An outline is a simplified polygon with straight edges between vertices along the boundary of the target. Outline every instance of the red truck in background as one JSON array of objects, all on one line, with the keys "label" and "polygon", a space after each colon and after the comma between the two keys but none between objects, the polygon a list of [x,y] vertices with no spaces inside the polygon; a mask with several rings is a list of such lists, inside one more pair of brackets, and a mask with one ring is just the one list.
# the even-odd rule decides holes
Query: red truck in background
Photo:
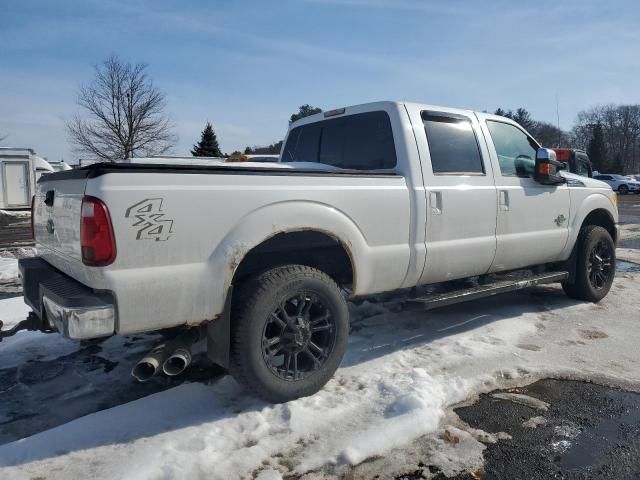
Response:
[{"label": "red truck in background", "polygon": [[567,164],[569,172],[588,177],[593,177],[592,165],[586,152],[578,149],[564,148],[552,148],[556,153],[556,159]]}]

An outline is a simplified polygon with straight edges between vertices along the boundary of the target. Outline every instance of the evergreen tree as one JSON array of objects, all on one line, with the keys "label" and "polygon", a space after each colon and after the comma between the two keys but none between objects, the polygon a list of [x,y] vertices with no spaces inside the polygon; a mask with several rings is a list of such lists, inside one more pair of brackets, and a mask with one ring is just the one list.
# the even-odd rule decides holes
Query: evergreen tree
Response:
[{"label": "evergreen tree", "polygon": [[253,154],[253,151],[251,147],[247,146],[244,151],[244,154],[247,155]]},{"label": "evergreen tree", "polygon": [[191,151],[191,154],[196,157],[222,157],[222,153],[220,149],[216,135],[211,124],[208,121],[205,128],[202,132],[200,141],[195,145]]},{"label": "evergreen tree", "polygon": [[305,104],[300,106],[298,112],[291,115],[289,124],[293,122],[302,118],[322,112],[321,108],[310,106],[309,104]]},{"label": "evergreen tree", "polygon": [[534,126],[534,121],[531,117],[530,113],[524,108],[521,107],[516,110],[515,114],[512,114],[511,118],[524,128],[526,130],[531,130]]},{"label": "evergreen tree", "polygon": [[528,131],[532,131],[536,126],[536,121],[532,118],[530,113],[526,109],[522,107],[518,108],[515,112],[511,110],[506,111],[499,107],[493,114],[501,116],[511,119],[519,124]]},{"label": "evergreen tree", "polygon": [[600,123],[596,123],[593,127],[592,136],[587,149],[588,156],[592,163],[593,169],[602,172],[607,172],[609,167],[607,159],[607,154],[606,145],[604,139],[604,134],[602,126]]}]

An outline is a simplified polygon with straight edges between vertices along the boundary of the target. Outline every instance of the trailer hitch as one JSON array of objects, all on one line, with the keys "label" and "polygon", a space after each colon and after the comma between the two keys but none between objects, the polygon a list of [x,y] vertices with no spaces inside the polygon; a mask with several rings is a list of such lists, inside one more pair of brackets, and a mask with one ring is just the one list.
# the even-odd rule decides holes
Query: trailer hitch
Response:
[{"label": "trailer hitch", "polygon": [[3,323],[0,319],[0,343],[5,338],[10,337],[23,330],[34,331],[39,331],[45,333],[52,333],[55,331],[47,325],[31,311],[25,320],[21,321],[8,330],[2,330]]}]

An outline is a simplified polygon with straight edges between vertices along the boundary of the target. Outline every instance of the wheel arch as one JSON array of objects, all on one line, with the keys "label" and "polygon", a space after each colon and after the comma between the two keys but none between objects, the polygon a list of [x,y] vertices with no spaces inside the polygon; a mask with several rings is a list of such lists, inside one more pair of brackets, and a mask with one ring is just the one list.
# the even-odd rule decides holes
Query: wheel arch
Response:
[{"label": "wheel arch", "polygon": [[591,225],[604,227],[609,232],[615,243],[617,243],[617,232],[616,223],[610,212],[604,208],[597,208],[590,211],[585,217],[580,226],[580,230],[586,226]]},{"label": "wheel arch", "polygon": [[248,251],[234,270],[231,285],[236,286],[253,275],[272,268],[288,264],[300,264],[316,268],[328,274],[339,286],[353,288],[356,283],[356,272],[352,253],[348,245],[334,234],[318,228],[298,228],[273,233]]},{"label": "wheel arch", "polygon": [[572,195],[572,203],[577,202],[576,211],[572,215],[570,223],[569,236],[564,253],[564,258],[568,258],[577,243],[581,229],[585,226],[591,224],[602,226],[607,229],[614,239],[617,240],[617,234],[616,229],[618,218],[617,210],[607,194],[597,192],[593,192],[582,198],[578,195]]},{"label": "wheel arch", "polygon": [[609,198],[601,194],[593,194],[586,198],[581,204],[581,209],[578,214],[574,218],[570,232],[569,240],[566,245],[563,266],[569,273],[569,280],[572,281],[575,277],[575,261],[581,233],[586,226],[591,225],[601,226],[609,232],[613,239],[615,244],[617,241],[617,214]]},{"label": "wheel arch", "polygon": [[[242,218],[217,246],[211,256],[217,266],[212,269],[219,272],[224,266],[225,277],[222,302],[224,309],[208,327],[208,356],[214,362],[228,369],[233,295],[238,284],[255,274],[280,265],[297,263],[320,269],[332,277],[341,287],[349,287],[355,292],[359,273],[366,268],[366,253],[369,249],[366,239],[353,220],[344,213],[330,206],[313,202],[300,202],[296,201],[268,205],[254,211]],[[304,216],[304,220],[300,221],[300,211]]]}]

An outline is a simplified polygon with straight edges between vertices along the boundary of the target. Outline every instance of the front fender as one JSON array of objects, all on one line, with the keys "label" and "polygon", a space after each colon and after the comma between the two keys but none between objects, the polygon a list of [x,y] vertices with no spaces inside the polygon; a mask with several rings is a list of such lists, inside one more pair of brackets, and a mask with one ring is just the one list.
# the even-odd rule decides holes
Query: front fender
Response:
[{"label": "front fender", "polygon": [[588,194],[583,200],[573,198],[575,193],[571,192],[572,196],[571,202],[576,202],[576,210],[572,217],[569,227],[569,237],[563,253],[562,259],[565,260],[570,256],[574,246],[577,241],[581,228],[587,216],[595,210],[603,210],[607,212],[614,224],[618,224],[618,213],[616,208],[613,204],[608,196],[604,193],[597,192]]}]

